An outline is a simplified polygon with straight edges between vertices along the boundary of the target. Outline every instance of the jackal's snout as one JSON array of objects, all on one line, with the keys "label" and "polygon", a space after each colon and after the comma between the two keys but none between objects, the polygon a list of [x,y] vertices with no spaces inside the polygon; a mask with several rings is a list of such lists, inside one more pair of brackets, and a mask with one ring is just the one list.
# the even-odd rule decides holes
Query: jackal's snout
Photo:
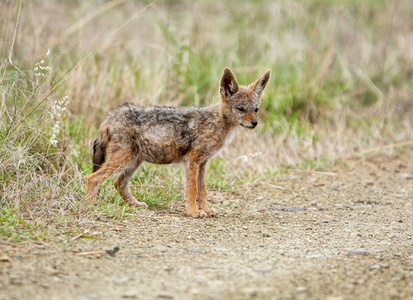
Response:
[{"label": "jackal's snout", "polygon": [[242,122],[239,124],[246,128],[250,129],[254,129],[258,124],[258,121],[253,121],[249,122]]}]

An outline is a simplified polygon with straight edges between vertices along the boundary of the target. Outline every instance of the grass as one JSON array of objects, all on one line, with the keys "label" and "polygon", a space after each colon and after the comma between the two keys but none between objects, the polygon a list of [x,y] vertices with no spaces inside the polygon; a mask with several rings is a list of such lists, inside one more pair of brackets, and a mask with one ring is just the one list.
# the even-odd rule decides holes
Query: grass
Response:
[{"label": "grass", "polygon": [[[10,236],[11,232],[26,232],[35,239],[31,232],[45,230],[50,219],[62,220],[71,215],[79,216],[85,188],[85,178],[91,171],[91,144],[96,135],[97,127],[109,110],[126,101],[142,105],[207,105],[218,101],[218,83],[223,67],[230,66],[241,84],[251,82],[268,69],[273,73],[260,109],[261,123],[255,132],[242,133],[209,164],[208,183],[210,190],[231,191],[241,184],[282,174],[289,165],[302,169],[318,169],[335,158],[393,143],[412,140],[411,96],[413,89],[412,57],[410,49],[413,21],[409,13],[413,8],[412,1],[340,1],[302,1],[168,1],[144,2],[112,0],[79,2],[57,1],[4,1],[0,3],[0,56],[0,207],[2,211],[0,239],[16,241],[20,238]],[[153,207],[164,207],[183,199],[183,167],[143,165],[132,180],[133,194]],[[112,218],[126,218],[135,212],[123,204],[109,181],[102,190],[100,203],[88,216],[103,214]]]},{"label": "grass", "polygon": [[46,239],[43,234],[39,234],[36,229],[37,224],[33,224],[23,219],[19,215],[12,211],[4,207],[0,212],[0,236],[2,240],[9,242],[20,242],[30,240]]}]

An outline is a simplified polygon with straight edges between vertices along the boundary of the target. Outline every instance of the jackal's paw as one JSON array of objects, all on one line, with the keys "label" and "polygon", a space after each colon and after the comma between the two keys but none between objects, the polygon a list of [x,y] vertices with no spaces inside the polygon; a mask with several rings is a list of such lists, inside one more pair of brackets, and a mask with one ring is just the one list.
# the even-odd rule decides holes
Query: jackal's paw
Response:
[{"label": "jackal's paw", "polygon": [[211,209],[205,210],[205,212],[207,215],[207,217],[214,217],[218,215],[218,212],[213,208],[209,208]]},{"label": "jackal's paw", "polygon": [[195,218],[201,218],[208,217],[207,213],[205,211],[201,210],[193,210],[195,211],[190,211],[186,214],[188,214],[188,216]]},{"label": "jackal's paw", "polygon": [[147,209],[148,207],[148,205],[144,202],[140,202],[135,199],[131,200],[128,201],[128,202],[131,206],[141,208]]}]

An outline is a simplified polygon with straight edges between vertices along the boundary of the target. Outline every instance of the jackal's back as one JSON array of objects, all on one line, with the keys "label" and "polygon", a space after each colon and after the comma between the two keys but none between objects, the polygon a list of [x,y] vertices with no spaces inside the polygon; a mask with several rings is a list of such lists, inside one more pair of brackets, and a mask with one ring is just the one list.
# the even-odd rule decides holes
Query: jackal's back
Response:
[{"label": "jackal's back", "polygon": [[109,139],[113,147],[119,148],[121,145],[129,147],[138,154],[140,154],[144,161],[160,164],[166,164],[181,161],[186,154],[200,144],[207,142],[208,135],[213,135],[217,125],[221,122],[219,112],[213,108],[161,107],[157,106],[139,107],[129,103],[126,103],[111,113],[101,126],[101,130],[108,130]]}]

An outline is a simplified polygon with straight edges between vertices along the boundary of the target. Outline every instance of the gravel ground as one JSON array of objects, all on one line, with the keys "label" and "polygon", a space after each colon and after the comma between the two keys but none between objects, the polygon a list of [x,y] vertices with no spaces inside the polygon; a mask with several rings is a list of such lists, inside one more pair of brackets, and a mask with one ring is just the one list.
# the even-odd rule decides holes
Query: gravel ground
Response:
[{"label": "gravel ground", "polygon": [[[281,179],[244,185],[235,193],[210,192],[211,196],[224,202],[216,206],[220,214],[216,219],[192,219],[185,217],[183,203],[175,204],[167,210],[136,211],[136,220],[84,220],[68,226],[72,232],[82,232],[101,239],[80,238],[78,234],[66,235],[57,234],[55,239],[42,243],[0,244],[0,299],[265,299],[413,299],[413,164],[413,150],[408,149],[398,154],[381,154],[338,162],[327,172],[291,171]],[[56,231],[69,231],[57,226]]]}]

